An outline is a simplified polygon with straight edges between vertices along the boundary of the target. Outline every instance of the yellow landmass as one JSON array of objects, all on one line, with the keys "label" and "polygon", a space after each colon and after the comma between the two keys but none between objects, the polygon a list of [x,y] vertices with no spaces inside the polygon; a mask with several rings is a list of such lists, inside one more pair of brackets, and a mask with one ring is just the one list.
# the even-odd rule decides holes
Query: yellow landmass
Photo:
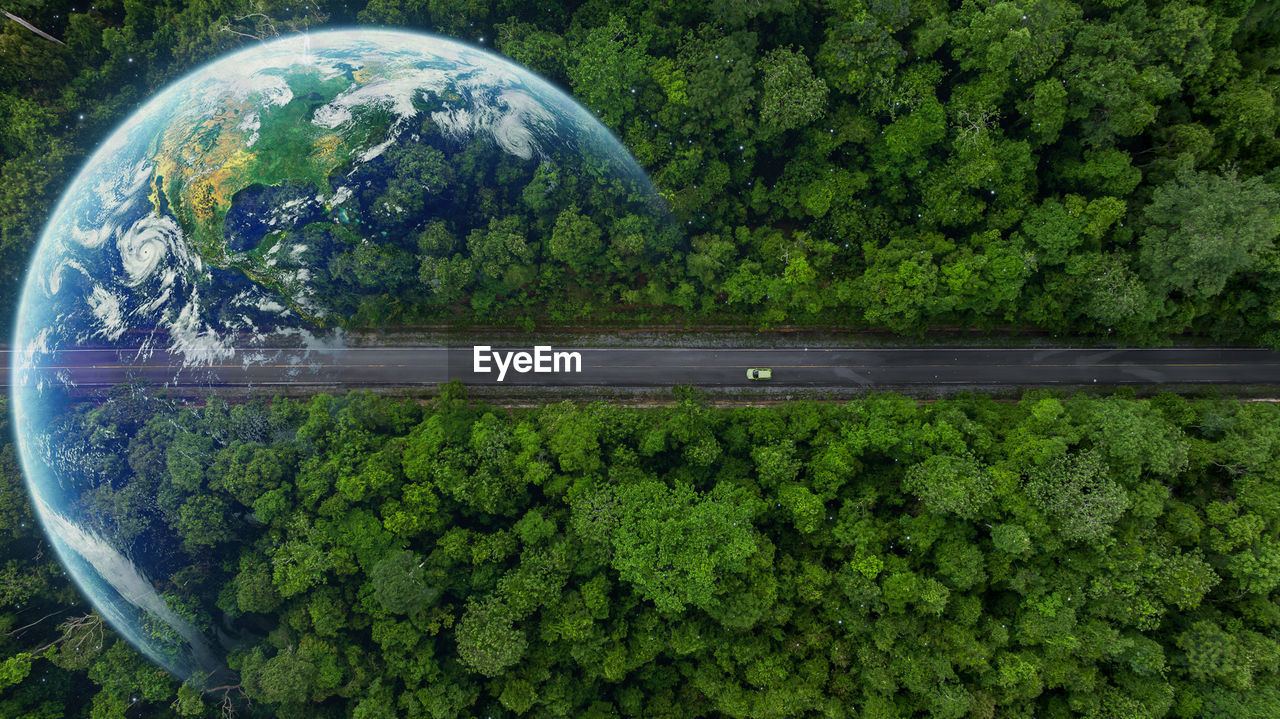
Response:
[{"label": "yellow landmass", "polygon": [[211,223],[218,224],[221,219],[221,214],[230,207],[232,196],[243,184],[243,177],[254,158],[253,154],[245,151],[241,148],[236,148],[221,164],[191,179],[185,190],[187,194],[188,206],[197,220],[207,225]]},{"label": "yellow landmass", "polygon": [[217,244],[217,224],[230,203],[231,196],[238,188],[239,178],[251,165],[254,156],[245,150],[246,133],[236,125],[246,110],[237,100],[229,96],[221,100],[212,116],[176,121],[167,128],[154,147],[152,155],[156,168],[150,195],[154,207],[160,211],[162,190],[172,204],[171,209],[181,220],[184,213],[190,222],[194,237],[201,249],[212,250]]},{"label": "yellow landmass", "polygon": [[314,164],[325,167],[331,167],[340,164],[338,152],[342,144],[342,138],[335,134],[321,136],[315,140],[311,154]]}]

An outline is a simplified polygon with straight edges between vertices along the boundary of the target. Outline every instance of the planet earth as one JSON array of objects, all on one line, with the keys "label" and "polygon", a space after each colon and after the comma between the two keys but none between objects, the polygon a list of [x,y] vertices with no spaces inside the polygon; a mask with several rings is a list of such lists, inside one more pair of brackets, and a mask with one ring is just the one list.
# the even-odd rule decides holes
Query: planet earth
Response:
[{"label": "planet earth", "polygon": [[[673,244],[661,199],[635,160],[593,115],[552,84],[494,53],[438,37],[398,31],[347,30],[288,37],[243,49],[200,68],[156,94],[104,141],[66,190],[50,218],[30,266],[17,320],[12,380],[16,435],[29,489],[51,544],[84,594],[119,634],[176,676],[201,683],[225,682],[227,653],[267,628],[182,592],[186,576],[209,557],[179,545],[171,529],[173,508],[163,504],[165,478],[138,469],[129,444],[151,402],[170,402],[153,387],[126,385],[96,393],[79,386],[70,353],[92,348],[127,368],[163,354],[176,363],[175,373],[215,381],[219,361],[270,362],[275,347],[328,349],[348,341],[352,325],[379,327],[468,312],[495,312],[520,297],[526,302],[610,258],[616,273],[630,255],[668,251]],[[551,241],[552,228],[566,216],[595,226],[579,247]],[[84,428],[101,425],[108,412],[111,437]]]}]

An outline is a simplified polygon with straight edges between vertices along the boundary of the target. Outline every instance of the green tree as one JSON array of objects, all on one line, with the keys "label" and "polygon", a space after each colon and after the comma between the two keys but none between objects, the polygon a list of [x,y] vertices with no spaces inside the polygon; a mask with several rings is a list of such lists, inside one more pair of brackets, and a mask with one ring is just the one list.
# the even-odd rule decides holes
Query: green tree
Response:
[{"label": "green tree", "polygon": [[496,676],[517,663],[526,651],[528,641],[524,632],[514,626],[510,610],[495,598],[469,602],[466,611],[458,624],[455,634],[459,656],[468,668],[485,676]]},{"label": "green tree", "polygon": [[612,13],[604,24],[583,31],[569,43],[566,64],[567,76],[576,96],[595,112],[607,126],[619,127],[625,115],[634,109],[637,99],[637,92],[643,85],[646,73],[648,36],[630,29],[626,16]]},{"label": "green tree", "polygon": [[1061,456],[1032,472],[1025,485],[1028,494],[1056,521],[1058,529],[1065,538],[1078,541],[1095,542],[1109,535],[1114,524],[1129,506],[1129,497],[1125,490],[1112,479],[1105,463],[1096,452],[1082,451]]},{"label": "green tree", "polygon": [[259,650],[246,660],[242,679],[250,695],[258,695],[266,701],[279,704],[301,705],[309,698],[318,668],[299,652],[291,648],[279,652],[265,660]]},{"label": "green tree", "polygon": [[395,143],[387,153],[387,159],[393,167],[385,192],[374,202],[374,211],[378,218],[390,223],[398,223],[401,218],[420,214],[429,200],[444,194],[454,182],[454,169],[442,151],[433,147],[417,143]]},{"label": "green tree", "polygon": [[560,212],[548,242],[548,252],[552,258],[565,263],[573,270],[580,272],[601,263],[603,245],[601,239],[602,231],[592,220],[579,212],[576,206],[571,206]]},{"label": "green tree", "polygon": [[1143,270],[1155,288],[1163,292],[1178,292],[1192,298],[1204,298],[1219,294],[1233,278],[1255,266],[1261,255],[1273,249],[1274,240],[1280,232],[1280,193],[1257,177],[1241,179],[1233,168],[1219,174],[1190,171],[1180,172],[1176,180],[1158,187],[1143,214],[1146,227],[1141,238],[1141,259]]},{"label": "green tree", "polygon": [[232,527],[227,516],[227,507],[224,501],[215,496],[194,496],[181,506],[175,528],[185,545],[191,549],[212,547],[230,539]]},{"label": "green tree", "polygon": [[535,249],[527,242],[519,216],[510,215],[502,218],[493,218],[486,229],[475,229],[468,235],[466,243],[473,263],[484,277],[503,282],[513,287],[529,279],[528,267],[535,259]]},{"label": "green tree", "polygon": [[634,585],[639,595],[653,602],[664,613],[678,613],[690,605],[701,608],[713,606],[722,592],[724,575],[746,570],[746,559],[757,551],[750,520],[753,513],[747,498],[723,485],[701,497],[688,488],[673,487],[651,480],[629,484],[611,491],[606,501],[616,502],[618,521],[612,533],[613,565],[622,579]]},{"label": "green tree", "polygon": [[386,611],[395,614],[414,614],[423,610],[432,603],[440,591],[428,584],[424,568],[425,560],[407,549],[388,554],[376,563],[370,572],[370,582],[375,600]]},{"label": "green tree", "polygon": [[825,110],[829,90],[824,80],[814,77],[806,56],[789,48],[778,48],[763,55],[758,62],[759,69],[762,79],[762,89],[760,97],[760,115],[761,139],[767,139],[772,135],[804,126],[821,117]]},{"label": "green tree", "polygon": [[973,457],[940,454],[932,456],[911,468],[904,479],[904,488],[916,495],[930,512],[942,514],[955,514],[961,517],[971,519],[979,515],[987,503],[994,497],[995,483],[989,470]]}]

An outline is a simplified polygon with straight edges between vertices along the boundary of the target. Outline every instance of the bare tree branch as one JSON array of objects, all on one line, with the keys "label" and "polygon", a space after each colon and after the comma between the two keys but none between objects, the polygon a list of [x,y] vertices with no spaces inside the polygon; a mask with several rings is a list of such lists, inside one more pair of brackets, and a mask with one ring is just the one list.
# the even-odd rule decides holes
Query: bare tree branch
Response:
[{"label": "bare tree branch", "polygon": [[222,698],[218,705],[220,710],[222,719],[234,719],[238,714],[235,701],[233,699],[233,693],[238,695],[243,701],[248,701],[248,697],[239,683],[234,685],[224,685],[207,689],[202,691],[200,695],[210,694],[221,691],[222,693]]},{"label": "bare tree branch", "polygon": [[49,618],[61,613],[64,610],[57,610],[48,614],[36,621],[21,627],[12,630],[7,633],[10,636],[18,635],[25,630],[35,626]]},{"label": "bare tree branch", "polygon": [[268,39],[281,36],[279,32],[271,18],[263,12],[256,12],[234,17],[231,21],[238,23],[248,20],[253,20],[254,32],[244,32],[235,28],[229,23],[223,26],[221,30],[239,36],[264,42]]},{"label": "bare tree branch", "polygon": [[32,654],[42,654],[53,647],[64,644],[73,651],[78,651],[88,643],[100,646],[105,639],[104,626],[102,617],[94,612],[80,617],[69,618],[59,626],[64,630],[63,636],[35,650]]}]

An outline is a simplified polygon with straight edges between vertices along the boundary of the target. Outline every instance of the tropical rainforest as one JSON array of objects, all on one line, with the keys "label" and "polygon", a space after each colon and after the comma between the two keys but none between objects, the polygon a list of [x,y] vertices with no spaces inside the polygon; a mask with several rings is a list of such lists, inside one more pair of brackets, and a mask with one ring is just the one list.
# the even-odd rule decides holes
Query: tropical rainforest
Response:
[{"label": "tropical rainforest", "polygon": [[257,633],[229,658],[239,681],[219,688],[180,685],[102,627],[60,576],[25,505],[11,444],[1,451],[6,564],[0,576],[3,717],[214,717],[226,706],[244,716],[392,718],[397,717],[944,717],[1271,718],[1280,698],[1280,405],[1219,398],[1027,395],[1013,402],[968,395],[927,403],[889,394],[846,403],[796,402],[767,407],[717,408],[689,389],[671,406],[648,409],[568,402],[508,410],[468,399],[461,385],[448,385],[430,402],[365,394],[187,406],[152,395],[122,391],[101,404],[79,406],[67,426],[81,439],[74,451],[106,479],[91,499],[102,524],[137,535],[172,531],[165,599],[196,624],[224,612]]},{"label": "tropical rainforest", "polygon": [[[447,385],[430,402],[362,394],[190,405],[130,391],[78,407],[70,420],[104,484],[89,500],[118,533],[172,532],[166,599],[194,623],[229,614],[261,632],[230,658],[238,683],[216,688],[178,683],[116,636],[62,572],[29,507],[8,426],[0,450],[0,716],[25,719],[219,717],[847,717],[1276,719],[1280,705],[1280,405],[1215,397],[1027,394],[1014,401],[967,395],[927,403],[890,394],[852,401],[723,408],[686,389],[666,408],[564,402],[530,409],[488,406]],[[550,314],[515,287],[501,296],[503,314],[482,314],[469,298],[485,287],[458,237],[447,267],[421,236],[396,261],[344,255],[334,272],[396,291],[418,310],[391,318],[377,297],[348,311],[354,322],[648,323],[823,326],[919,334],[932,328],[1033,329],[1111,341],[1158,343],[1184,336],[1250,344],[1280,345],[1280,4],[1256,0],[964,0],[665,0],[638,2],[196,0],[9,0],[0,23],[0,307],[7,328],[29,255],[55,200],[94,146],[154,90],[224,51],[281,34],[355,23],[419,28],[490,47],[560,84],[609,126],[651,175],[685,234],[669,254],[619,272],[617,237],[593,236],[605,257],[566,273],[549,245],[529,244],[530,277],[549,267],[618,312]]]},{"label": "tropical rainforest", "polygon": [[[405,235],[397,253],[353,252],[335,257],[330,272],[365,301],[342,312],[355,324],[422,323],[819,325],[918,334],[931,328],[1030,329],[1154,344],[1187,334],[1240,343],[1280,344],[1280,262],[1275,247],[1280,211],[1280,5],[1252,0],[1051,0],[942,2],[938,0],[543,2],[460,0],[372,0],[366,4],[291,0],[99,0],[13,0],[0,31],[0,266],[4,306],[12,306],[25,261],[57,196],[89,150],[150,93],[226,49],[309,28],[357,24],[422,28],[496,50],[561,85],[615,132],[665,195],[684,237],[655,256],[636,255],[634,232],[566,220],[551,231],[530,215],[505,217],[495,230],[450,239],[431,227]],[[488,277],[484,247],[517,246],[515,285]],[[588,298],[548,310],[547,296]],[[556,286],[531,289],[541,276]]]}]

